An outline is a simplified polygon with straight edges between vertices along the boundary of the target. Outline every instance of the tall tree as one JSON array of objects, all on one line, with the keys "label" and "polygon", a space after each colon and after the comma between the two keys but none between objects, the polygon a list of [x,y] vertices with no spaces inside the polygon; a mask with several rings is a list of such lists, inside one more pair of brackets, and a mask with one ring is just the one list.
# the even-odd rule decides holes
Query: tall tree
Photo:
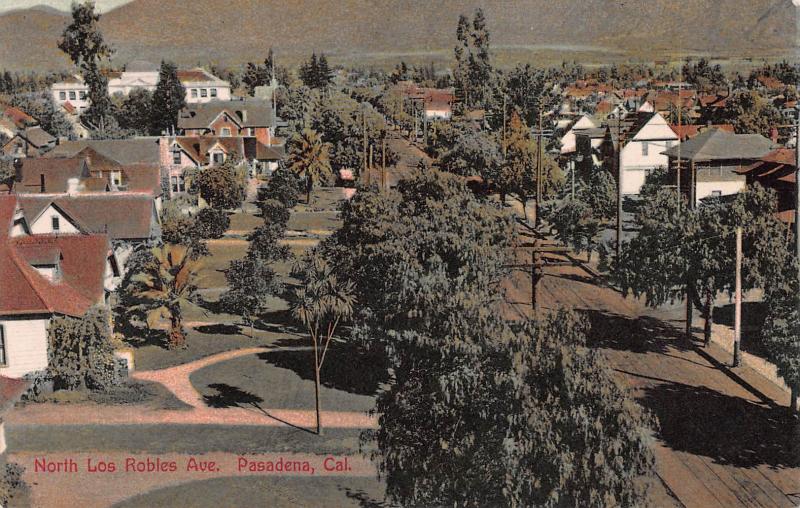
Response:
[{"label": "tall tree", "polygon": [[361,191],[342,208],[343,226],[325,246],[330,259],[336,259],[339,274],[353,281],[359,305],[352,337],[386,354],[393,376],[379,394],[375,410],[379,417],[378,429],[363,435],[378,445],[373,458],[386,481],[388,497],[397,504],[415,506],[486,506],[637,505],[645,495],[638,476],[651,474],[653,463],[647,428],[649,419],[618,384],[597,353],[585,348],[584,325],[574,317],[561,314],[545,324],[513,324],[503,321],[498,307],[502,299],[499,285],[507,269],[514,232],[511,218],[490,203],[477,201],[461,179],[433,169],[404,180],[395,191]]},{"label": "tall tree", "polygon": [[162,61],[159,73],[159,80],[153,96],[153,104],[152,113],[153,123],[152,130],[157,133],[166,132],[175,132],[180,111],[186,106],[186,90],[178,78],[176,65],[174,63]]},{"label": "tall tree", "polygon": [[200,262],[194,259],[190,248],[180,245],[164,245],[150,249],[150,254],[138,273],[130,278],[132,285],[129,289],[129,294],[138,301],[135,307],[146,313],[148,326],[153,327],[162,319],[168,319],[170,323],[168,344],[171,349],[185,346],[186,336],[182,325],[183,317],[183,308],[195,298],[197,287],[195,282]]},{"label": "tall tree", "polygon": [[146,89],[140,88],[131,91],[122,103],[116,116],[121,128],[133,130],[139,135],[147,135],[153,132],[160,133],[160,131],[153,131],[153,124],[154,108],[153,93]]},{"label": "tall tree", "polygon": [[313,361],[315,376],[315,397],[316,429],[317,435],[322,433],[321,419],[320,382],[322,369],[328,349],[340,323],[350,318],[353,312],[355,302],[353,284],[339,279],[331,265],[317,252],[311,251],[293,270],[293,274],[299,277],[301,284],[295,289],[291,304],[292,314],[308,330],[313,348]]},{"label": "tall tree", "polygon": [[72,21],[64,30],[58,44],[59,49],[66,53],[77,67],[81,70],[82,77],[89,89],[88,97],[91,103],[84,116],[96,127],[101,128],[106,116],[110,113],[111,105],[108,93],[108,80],[101,70],[101,62],[112,54],[113,50],[104,40],[98,26],[100,14],[95,11],[94,1],[87,0],[82,3],[76,2],[72,4]]},{"label": "tall tree", "polygon": [[282,286],[278,281],[274,271],[266,259],[259,257],[246,257],[239,260],[233,260],[225,273],[228,288],[220,298],[220,303],[225,310],[234,314],[241,315],[245,324],[250,326],[250,336],[254,339],[254,325],[258,315],[266,309],[269,297],[280,294]]},{"label": "tall tree", "polygon": [[303,129],[300,133],[295,133],[288,143],[288,150],[287,165],[289,169],[297,174],[305,176],[306,180],[306,203],[310,205],[310,195],[315,181],[320,182],[331,183],[333,176],[330,161],[330,153],[331,145],[323,140],[317,132],[311,129]]},{"label": "tall tree", "polygon": [[224,210],[234,209],[241,205],[245,197],[244,183],[237,178],[237,168],[239,164],[236,157],[230,156],[220,165],[213,165],[198,172],[190,178],[190,192],[197,194],[201,197],[212,207]]},{"label": "tall tree", "polygon": [[796,265],[790,266],[787,270],[791,275],[784,278],[785,284],[772,286],[767,293],[766,303],[768,314],[761,332],[761,339],[765,345],[769,359],[777,366],[778,373],[790,388],[790,407],[792,411],[797,411],[797,400],[800,395],[800,292],[798,288],[798,280],[796,276],[798,269]]}]

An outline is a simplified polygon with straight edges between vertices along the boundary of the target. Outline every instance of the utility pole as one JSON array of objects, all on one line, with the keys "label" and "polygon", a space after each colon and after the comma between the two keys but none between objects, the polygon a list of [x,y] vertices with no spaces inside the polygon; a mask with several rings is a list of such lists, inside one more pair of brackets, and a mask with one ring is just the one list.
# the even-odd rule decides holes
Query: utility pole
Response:
[{"label": "utility pole", "polygon": [[368,171],[367,164],[367,142],[366,119],[366,111],[364,108],[362,111],[362,121],[363,143],[363,171],[366,172]]},{"label": "utility pole", "polygon": [[381,190],[385,190],[386,186],[386,141],[385,136],[382,139],[382,150],[381,173]]},{"label": "utility pole", "polygon": [[575,198],[575,174],[576,164],[574,160],[570,160],[571,176],[571,198],[574,202]]},{"label": "utility pole", "polygon": [[503,155],[505,159],[507,151],[506,140],[506,114],[507,116],[506,109],[506,101],[507,101],[505,93],[503,95],[503,118],[502,137]]},{"label": "utility pole", "polygon": [[[795,149],[796,155],[795,162],[796,166],[795,173],[795,215],[794,219],[795,225],[795,244],[796,250],[795,252],[800,264],[800,103],[797,106],[797,121],[795,127],[796,138]],[[800,278],[800,273],[798,273],[798,277]]]},{"label": "utility pole", "polygon": [[623,214],[622,205],[622,179],[621,156],[621,151],[623,146],[623,142],[621,128],[621,119],[617,118],[617,146],[616,161],[618,182],[617,195],[617,220],[616,243],[616,257],[618,261],[621,257],[622,235],[622,212]]},{"label": "utility pole", "polygon": [[733,367],[739,367],[741,363],[741,311],[742,297],[741,276],[742,254],[742,226],[736,227],[736,250],[735,283],[735,301],[734,324],[734,338]]},{"label": "utility pole", "polygon": [[536,190],[535,223],[537,227],[540,222],[540,209],[542,194],[542,143],[543,137],[542,118],[541,103],[539,109],[538,135],[537,142],[537,160],[536,183]]}]

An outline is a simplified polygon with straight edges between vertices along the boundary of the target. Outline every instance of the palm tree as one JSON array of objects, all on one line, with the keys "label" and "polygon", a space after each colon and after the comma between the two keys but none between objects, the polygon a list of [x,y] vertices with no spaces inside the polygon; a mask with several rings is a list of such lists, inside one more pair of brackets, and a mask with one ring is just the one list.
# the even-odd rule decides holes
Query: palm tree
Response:
[{"label": "palm tree", "polygon": [[330,143],[324,142],[319,134],[312,129],[307,128],[293,135],[289,142],[288,167],[297,174],[305,174],[307,181],[307,204],[310,204],[310,194],[315,181],[329,181],[333,174],[330,162]]},{"label": "palm tree", "polygon": [[302,259],[293,271],[303,283],[295,290],[291,308],[293,316],[307,328],[312,342],[314,355],[316,428],[317,435],[322,433],[320,417],[320,374],[330,342],[340,321],[351,316],[355,302],[353,283],[339,281],[330,264],[317,251],[312,251],[309,255]]},{"label": "palm tree", "polygon": [[181,245],[164,244],[165,245],[151,249],[152,260],[144,266],[143,270],[130,279],[137,284],[133,290],[133,296],[145,302],[140,306],[147,311],[147,325],[152,328],[162,319],[170,319],[169,348],[184,347],[186,338],[182,325],[182,308],[195,297],[196,291],[195,279],[200,262],[193,258],[191,248]]}]

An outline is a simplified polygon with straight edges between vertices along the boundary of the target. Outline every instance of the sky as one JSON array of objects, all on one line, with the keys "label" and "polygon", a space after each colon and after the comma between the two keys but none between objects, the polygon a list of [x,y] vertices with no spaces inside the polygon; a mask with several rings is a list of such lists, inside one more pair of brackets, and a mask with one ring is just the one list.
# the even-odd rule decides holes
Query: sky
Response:
[{"label": "sky", "polygon": [[[38,5],[47,5],[65,11],[69,11],[72,0],[0,0],[0,13],[11,10],[28,8]],[[113,8],[131,1],[132,0],[95,0],[96,6],[100,12],[105,12]]]}]

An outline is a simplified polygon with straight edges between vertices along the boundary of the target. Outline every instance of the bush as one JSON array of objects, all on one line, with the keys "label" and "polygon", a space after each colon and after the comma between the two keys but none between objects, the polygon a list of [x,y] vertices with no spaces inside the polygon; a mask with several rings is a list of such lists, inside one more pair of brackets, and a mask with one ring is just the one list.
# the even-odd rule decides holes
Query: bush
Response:
[{"label": "bush", "polygon": [[262,216],[266,224],[281,224],[285,227],[288,223],[290,216],[290,212],[283,203],[273,199],[262,201],[261,206],[261,210]]},{"label": "bush", "polygon": [[216,239],[221,238],[230,226],[230,219],[228,215],[225,211],[212,208],[204,208],[199,212],[195,218],[195,234],[204,239]]},{"label": "bush", "polygon": [[275,200],[281,203],[287,208],[291,208],[297,205],[300,195],[305,191],[305,185],[303,180],[300,176],[284,167],[281,167],[275,171],[267,184],[258,190],[258,201],[263,202],[269,200]]},{"label": "bush", "polygon": [[19,464],[13,463],[6,463],[0,481],[0,505],[5,506],[9,506],[9,502],[22,493],[27,489],[27,485],[22,478],[25,468]]}]

